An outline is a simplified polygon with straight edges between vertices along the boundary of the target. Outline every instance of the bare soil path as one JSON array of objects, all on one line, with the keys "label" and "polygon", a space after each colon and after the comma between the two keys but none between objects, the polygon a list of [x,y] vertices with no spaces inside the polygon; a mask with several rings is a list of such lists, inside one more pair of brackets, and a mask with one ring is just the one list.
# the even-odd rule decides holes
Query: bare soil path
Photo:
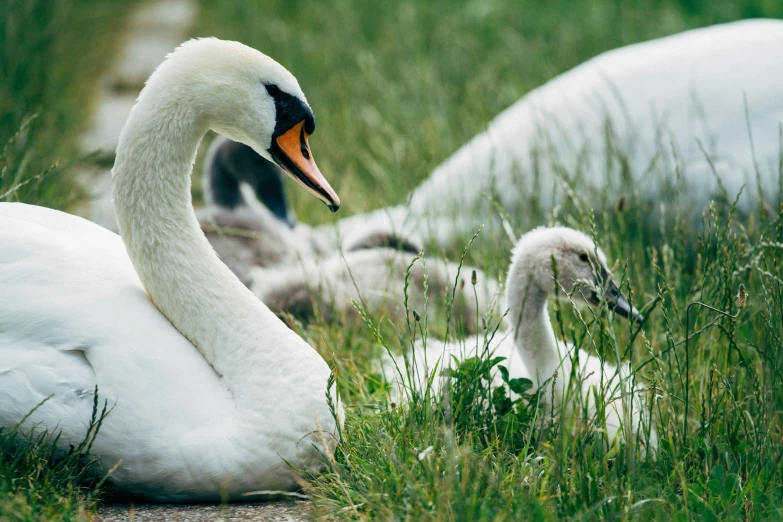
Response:
[{"label": "bare soil path", "polygon": [[120,134],[138,94],[149,76],[162,61],[166,55],[191,36],[198,14],[194,0],[153,0],[144,3],[134,12],[125,25],[125,43],[115,60],[113,66],[104,74],[99,83],[97,105],[91,124],[82,138],[81,149],[91,158],[79,167],[76,176],[89,197],[89,202],[73,211],[104,227],[116,232],[117,228],[111,196],[111,182],[110,171]]}]

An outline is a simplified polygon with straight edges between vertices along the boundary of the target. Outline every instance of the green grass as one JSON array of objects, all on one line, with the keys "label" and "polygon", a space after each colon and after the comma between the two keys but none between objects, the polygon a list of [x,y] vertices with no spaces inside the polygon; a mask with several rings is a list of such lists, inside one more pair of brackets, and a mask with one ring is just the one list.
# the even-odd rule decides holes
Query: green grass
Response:
[{"label": "green grass", "polygon": [[118,46],[122,32],[117,30],[137,0],[119,3],[112,0],[57,1],[41,0],[4,0],[0,5],[0,198],[41,204],[62,210],[78,199],[79,194],[67,171],[79,157],[79,139],[89,120],[99,77],[105,70]]},{"label": "green grass", "polygon": [[[408,406],[384,411],[385,389],[373,367],[384,344],[396,354],[410,346],[412,331],[445,331],[445,318],[418,311],[423,319],[368,317],[368,323],[329,324],[317,321],[297,330],[338,369],[338,386],[348,414],[342,442],[328,470],[307,480],[319,519],[554,520],[632,519],[713,520],[783,518],[783,358],[780,353],[783,336],[783,227],[780,213],[757,213],[747,219],[732,215],[731,194],[706,210],[704,231],[697,240],[673,210],[659,227],[648,223],[648,207],[626,186],[624,208],[594,216],[575,189],[557,213],[542,214],[533,207],[509,218],[518,234],[537,224],[560,222],[593,234],[633,292],[634,303],[650,307],[642,330],[633,339],[628,324],[583,312],[584,323],[567,302],[551,310],[559,336],[613,361],[618,355],[638,366],[651,360],[639,373],[658,396],[654,412],[662,449],[656,461],[643,461],[631,446],[606,454],[604,440],[594,431],[563,429],[562,422],[584,423],[578,411],[571,417],[533,415],[525,404],[484,403],[480,368],[469,369],[435,405],[420,396]],[[775,1],[557,1],[373,2],[346,0],[319,3],[289,0],[262,2],[202,0],[198,34],[238,39],[273,56],[297,75],[316,114],[318,128],[311,141],[318,164],[344,199],[346,214],[399,202],[412,187],[506,106],[539,84],[604,50],[690,28],[752,16],[783,16],[783,5]],[[84,127],[95,80],[111,55],[112,30],[122,14],[109,0],[69,3],[12,0],[1,6],[0,143],[13,142],[1,159],[0,193],[47,171],[56,162],[65,167],[77,157],[75,137]],[[95,497],[85,493],[77,468],[36,475],[32,471],[52,465],[44,444],[22,459],[9,459],[5,435],[0,435],[6,463],[0,470],[5,489],[0,491],[0,520],[79,519],[93,509]],[[68,168],[60,168],[14,192],[13,198],[63,208],[78,196],[68,182]],[[469,250],[468,261],[501,280],[508,265],[511,243],[498,231],[484,230]],[[298,216],[313,222],[329,219],[321,206],[291,184]],[[18,17],[20,12],[46,29],[46,40]],[[606,208],[615,209],[621,192],[606,195]],[[741,283],[749,292],[742,309],[736,297]],[[469,237],[446,253],[457,259]],[[695,303],[701,302],[735,316],[727,317]],[[24,121],[35,113],[39,116],[25,129]],[[509,434],[504,427],[516,423],[521,427]]]},{"label": "green grass", "polygon": [[0,429],[0,521],[89,520],[92,512],[97,505],[100,482],[91,471],[96,460],[89,452],[107,412],[107,404],[101,409],[96,393],[91,421],[86,437],[82,442],[65,453],[56,449],[58,435],[54,433],[21,434],[16,428]]}]

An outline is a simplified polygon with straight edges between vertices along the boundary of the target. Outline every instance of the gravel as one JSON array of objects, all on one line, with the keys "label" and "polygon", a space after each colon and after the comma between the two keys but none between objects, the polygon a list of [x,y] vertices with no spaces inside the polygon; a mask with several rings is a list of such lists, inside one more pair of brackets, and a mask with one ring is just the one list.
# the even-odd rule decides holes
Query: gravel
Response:
[{"label": "gravel", "polygon": [[96,522],[145,522],[149,521],[160,522],[204,522],[208,521],[231,522],[263,521],[292,522],[309,521],[311,506],[310,502],[302,501],[276,501],[274,502],[221,505],[203,504],[107,504],[100,507],[94,520]]}]

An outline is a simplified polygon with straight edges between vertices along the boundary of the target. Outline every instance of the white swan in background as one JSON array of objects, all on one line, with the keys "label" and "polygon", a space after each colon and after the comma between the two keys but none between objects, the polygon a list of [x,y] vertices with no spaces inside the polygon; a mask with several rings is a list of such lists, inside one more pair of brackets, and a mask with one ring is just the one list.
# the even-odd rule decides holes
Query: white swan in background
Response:
[{"label": "white swan in background", "polygon": [[288,463],[312,470],[322,462],[318,445],[332,446],[337,426],[326,398],[330,369],[318,353],[283,324],[219,260],[202,233],[191,206],[190,175],[199,141],[209,128],[248,145],[277,164],[334,210],[340,202],[312,159],[307,139],[314,129],[313,115],[295,78],[274,60],[237,42],[203,39],[185,42],[150,76],[121,134],[113,174],[116,210],[122,238],[79,217],[36,206],[0,203],[0,426],[12,428],[46,397],[50,397],[19,426],[23,433],[60,429],[59,444],[65,449],[83,439],[90,419],[95,386],[112,407],[91,449],[106,470],[122,461],[110,479],[123,490],[160,500],[216,500],[258,490],[285,490],[298,487]]},{"label": "white swan in background", "polygon": [[[535,197],[545,209],[552,204],[552,195],[559,178],[581,176],[580,187],[596,187],[595,194],[584,195],[590,204],[599,204],[601,196],[617,202],[622,166],[616,158],[607,166],[607,122],[611,123],[614,146],[627,155],[629,173],[642,198],[672,206],[674,201],[659,182],[661,176],[674,185],[675,171],[673,148],[683,169],[685,210],[699,216],[706,201],[716,192],[717,184],[698,142],[709,152],[731,198],[746,184],[739,208],[749,212],[757,208],[760,191],[774,203],[778,190],[778,164],[781,153],[780,127],[783,121],[783,20],[748,20],[694,30],[606,52],[557,77],[521,98],[489,123],[488,128],[459,149],[411,193],[407,204],[349,217],[339,222],[342,234],[369,221],[390,221],[398,230],[419,232],[425,242],[445,246],[469,235],[497,214],[484,197],[496,191],[507,214],[513,215]],[[752,130],[753,148],[747,128]]]},{"label": "white swan in background", "polygon": [[[620,316],[640,321],[641,317],[611,279],[605,256],[589,237],[573,229],[560,227],[550,228],[540,227],[522,236],[513,251],[506,285],[507,331],[496,333],[489,343],[489,352],[507,359],[500,363],[508,369],[510,378],[529,378],[538,386],[546,385],[545,401],[554,400],[554,407],[577,408],[586,401],[592,418],[596,415],[595,391],[599,392],[606,404],[604,420],[609,440],[613,441],[621,432],[628,433],[628,426],[640,435],[639,439],[653,452],[657,446],[657,436],[650,424],[649,408],[643,398],[644,388],[633,384],[631,369],[625,364],[615,367],[582,350],[575,354],[572,346],[556,339],[548,311],[548,301],[555,294],[556,284],[560,285],[559,297],[580,300],[583,295],[590,305],[598,306],[601,302],[600,287],[606,288],[604,294],[608,307]],[[396,362],[385,356],[382,362],[382,373],[392,385],[391,394],[393,402],[404,400],[411,387],[423,390],[434,368],[453,367],[457,362],[483,353],[485,346],[483,336],[447,343],[429,339],[425,350],[420,342],[412,355],[410,367],[406,370],[401,356]],[[497,371],[491,385],[500,387],[504,382]],[[439,379],[433,379],[433,391],[438,392],[442,384]],[[579,363],[570,386],[569,381],[576,359]],[[557,284],[552,267],[553,259],[557,269]]]}]

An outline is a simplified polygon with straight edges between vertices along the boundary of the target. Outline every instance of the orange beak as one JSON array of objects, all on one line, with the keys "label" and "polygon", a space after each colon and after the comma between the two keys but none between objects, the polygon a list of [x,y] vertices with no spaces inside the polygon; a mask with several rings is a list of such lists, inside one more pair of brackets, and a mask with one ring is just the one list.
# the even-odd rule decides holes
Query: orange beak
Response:
[{"label": "orange beak", "polygon": [[304,120],[292,127],[284,133],[273,140],[270,152],[274,160],[298,182],[327,205],[333,213],[341,204],[338,196],[321,173],[312,156],[308,141],[308,135],[304,130]]}]

